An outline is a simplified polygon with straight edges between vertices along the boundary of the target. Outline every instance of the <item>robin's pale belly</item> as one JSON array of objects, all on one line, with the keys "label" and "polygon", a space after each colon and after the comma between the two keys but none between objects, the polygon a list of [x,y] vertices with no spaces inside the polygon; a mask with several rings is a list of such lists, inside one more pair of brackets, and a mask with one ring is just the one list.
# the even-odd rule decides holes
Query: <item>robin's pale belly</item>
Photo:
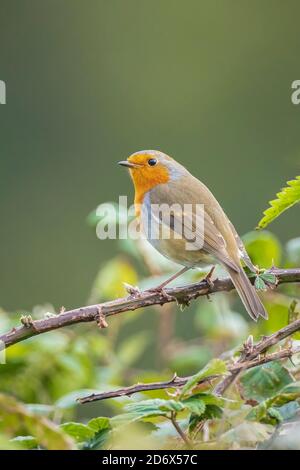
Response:
[{"label": "robin's pale belly", "polygon": [[191,249],[191,245],[184,237],[178,238],[178,237],[171,228],[164,225],[152,215],[149,198],[145,198],[142,208],[141,215],[141,228],[148,240],[156,250],[169,259],[178,264],[189,267],[205,267],[215,263],[212,256],[207,253],[203,250],[199,250]]},{"label": "robin's pale belly", "polygon": [[213,257],[209,255],[202,250],[190,251],[186,249],[186,241],[184,240],[171,239],[167,240],[163,239],[155,240],[148,238],[148,241],[162,254],[174,262],[181,265],[189,267],[205,267],[214,263]]}]

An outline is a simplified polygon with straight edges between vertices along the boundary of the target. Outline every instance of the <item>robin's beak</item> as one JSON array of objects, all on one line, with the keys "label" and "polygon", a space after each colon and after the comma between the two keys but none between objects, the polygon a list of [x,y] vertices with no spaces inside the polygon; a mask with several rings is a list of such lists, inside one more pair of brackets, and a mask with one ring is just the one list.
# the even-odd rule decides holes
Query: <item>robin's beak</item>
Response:
[{"label": "robin's beak", "polygon": [[125,167],[132,168],[136,168],[141,166],[141,165],[130,162],[126,160],[124,161],[119,161],[118,164]]}]

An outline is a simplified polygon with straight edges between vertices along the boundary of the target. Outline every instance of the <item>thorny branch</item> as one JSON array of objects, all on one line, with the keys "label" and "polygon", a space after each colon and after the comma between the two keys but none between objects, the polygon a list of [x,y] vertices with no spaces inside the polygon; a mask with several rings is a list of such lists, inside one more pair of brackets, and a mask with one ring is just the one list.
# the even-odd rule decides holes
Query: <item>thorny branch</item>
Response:
[{"label": "thorny branch", "polygon": [[[34,320],[30,317],[23,317],[21,326],[14,327],[8,332],[0,335],[0,346],[8,347],[19,342],[40,334],[77,323],[96,321],[100,327],[107,326],[107,317],[138,309],[155,305],[162,305],[173,302],[181,304],[188,304],[193,300],[201,296],[207,296],[219,292],[232,290],[234,287],[230,278],[216,279],[213,283],[209,283],[205,280],[182,287],[167,288],[162,291],[156,292],[148,290],[141,292],[136,290],[129,296],[100,304],[83,307],[68,311],[63,311],[59,314],[44,319]],[[273,268],[265,272],[275,274],[278,284],[300,282],[300,269],[283,269]]]},{"label": "thorny branch", "polygon": [[[249,346],[248,341],[243,345],[243,349],[238,360],[232,364],[227,365],[229,374],[219,383],[215,389],[216,394],[221,395],[233,381],[241,371],[260,365],[273,361],[289,358],[296,354],[300,353],[300,347],[294,348],[289,347],[266,355],[262,355],[268,349],[282,340],[290,336],[300,329],[300,319],[281,329],[269,336],[265,337],[255,345]],[[145,384],[138,384],[128,387],[102,393],[89,395],[80,399],[80,403],[84,403],[118,397],[131,395],[135,393],[161,389],[179,388],[187,383],[192,376],[180,378],[175,375],[171,380],[163,382],[157,382]],[[220,376],[213,375],[206,377],[198,382],[198,385],[205,383],[209,383]]]}]

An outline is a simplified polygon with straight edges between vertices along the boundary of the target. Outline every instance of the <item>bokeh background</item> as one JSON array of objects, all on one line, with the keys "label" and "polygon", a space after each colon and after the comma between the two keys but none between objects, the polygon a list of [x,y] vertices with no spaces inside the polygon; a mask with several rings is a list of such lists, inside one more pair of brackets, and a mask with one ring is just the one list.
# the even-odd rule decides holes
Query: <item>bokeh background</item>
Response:
[{"label": "bokeh background", "polygon": [[[0,260],[0,333],[20,323],[21,313],[30,313],[35,320],[58,310],[109,300],[126,294],[122,281],[145,288],[156,284],[174,272],[176,267],[151,250],[147,242],[97,240],[94,209],[101,203],[118,201],[119,195],[127,195],[133,201],[133,189],[127,173],[116,164],[136,150],[159,149],[175,157],[211,188],[241,235],[245,234],[246,246],[255,264],[268,268],[273,262],[282,267],[300,267],[299,207],[291,208],[270,226],[271,232],[252,232],[268,203],[285,183],[300,173],[300,107],[291,103],[292,82],[300,78],[299,0],[259,0],[187,0],[183,2],[171,0],[0,0],[0,77],[7,85],[7,105],[0,105]],[[93,391],[103,391],[140,382],[168,380],[176,373],[181,376],[195,374],[214,357],[231,358],[251,333],[255,340],[284,326],[299,315],[299,285],[294,284],[261,294],[269,314],[269,321],[251,322],[234,292],[215,295],[212,299],[202,298],[183,311],[175,303],[126,313],[109,319],[109,328],[100,331],[93,323],[53,331],[17,344],[7,350],[7,363],[0,368],[0,447],[67,448],[76,445],[65,440],[67,435],[76,440],[78,448],[114,448],[178,446],[171,424],[159,419],[150,441],[142,442],[147,427],[119,433],[111,428],[128,404],[147,398],[171,398],[165,392],[159,391],[80,406],[75,399]],[[216,448],[257,448],[259,441],[277,447],[267,441],[277,425],[300,414],[300,386],[288,408],[250,422],[247,417],[253,403],[252,389],[263,379],[255,376],[254,383],[244,395],[237,389],[231,392],[233,408],[210,416],[217,418],[210,428],[210,445]],[[300,379],[299,355],[293,363],[275,364],[276,389]],[[299,430],[285,433],[293,442],[287,444],[299,450]],[[186,283],[199,279],[199,273],[189,272],[177,283]],[[258,402],[274,395],[273,388],[263,384],[263,393]],[[86,423],[92,418],[99,418],[97,434]],[[182,414],[181,425],[186,429],[188,414]],[[41,417],[50,419],[50,433]]]},{"label": "bokeh background", "polygon": [[[300,78],[299,45],[299,1],[188,0],[184,2],[133,0],[26,0],[0,0],[0,78],[7,84],[7,104],[0,107],[1,138],[0,207],[1,219],[0,242],[1,249],[0,302],[5,309],[31,309],[34,305],[48,301],[56,307],[85,304],[91,284],[101,264],[117,251],[116,243],[96,240],[95,231],[86,224],[86,215],[101,202],[118,200],[118,194],[134,195],[128,177],[115,163],[135,150],[147,148],[161,149],[178,159],[211,188],[240,232],[244,233],[255,227],[267,202],[286,181],[299,173],[299,130],[300,108],[291,103],[291,82]],[[299,235],[299,218],[291,211],[272,225],[272,229],[282,241]]]}]

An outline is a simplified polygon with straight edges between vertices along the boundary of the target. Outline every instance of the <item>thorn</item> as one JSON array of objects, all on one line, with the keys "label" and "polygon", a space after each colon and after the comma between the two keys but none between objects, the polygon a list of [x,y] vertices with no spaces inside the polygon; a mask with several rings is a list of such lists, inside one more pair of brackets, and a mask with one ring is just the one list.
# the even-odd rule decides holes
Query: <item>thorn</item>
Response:
[{"label": "thorn", "polygon": [[169,397],[176,398],[178,395],[177,391],[173,392],[171,392],[167,390],[166,393]]},{"label": "thorn", "polygon": [[176,388],[174,392],[166,391],[167,395],[171,397],[176,398],[181,394],[181,390],[178,388]]},{"label": "thorn", "polygon": [[32,315],[22,315],[20,319],[20,322],[27,328],[29,328],[33,326],[34,328],[33,320],[31,316]]},{"label": "thorn", "polygon": [[251,354],[253,351],[253,344],[254,344],[253,340],[253,336],[251,335],[249,335],[249,336],[246,341],[245,341],[243,345],[244,351],[247,354]]},{"label": "thorn", "polygon": [[173,383],[176,379],[178,377],[176,371],[173,376],[170,380],[169,383]]},{"label": "thorn", "polygon": [[185,308],[186,307],[190,305],[191,298],[190,300],[189,296],[184,296],[186,297],[174,297],[177,305],[180,309],[182,312]]},{"label": "thorn", "polygon": [[61,306],[59,313],[59,314],[63,314],[66,310],[67,309],[63,306]]},{"label": "thorn", "polygon": [[98,313],[96,317],[96,320],[97,324],[100,329],[109,327],[108,326],[108,324],[100,306],[99,305],[97,309]]},{"label": "thorn", "polygon": [[214,267],[213,265],[209,272],[205,277],[204,279],[206,282],[208,286],[208,288],[212,290],[214,286],[214,283],[211,278],[212,278],[213,273],[215,269],[215,265]]},{"label": "thorn", "polygon": [[125,289],[129,294],[130,296],[135,297],[139,297],[141,294],[141,292],[138,286],[133,286],[125,282],[123,282],[123,285]]}]

